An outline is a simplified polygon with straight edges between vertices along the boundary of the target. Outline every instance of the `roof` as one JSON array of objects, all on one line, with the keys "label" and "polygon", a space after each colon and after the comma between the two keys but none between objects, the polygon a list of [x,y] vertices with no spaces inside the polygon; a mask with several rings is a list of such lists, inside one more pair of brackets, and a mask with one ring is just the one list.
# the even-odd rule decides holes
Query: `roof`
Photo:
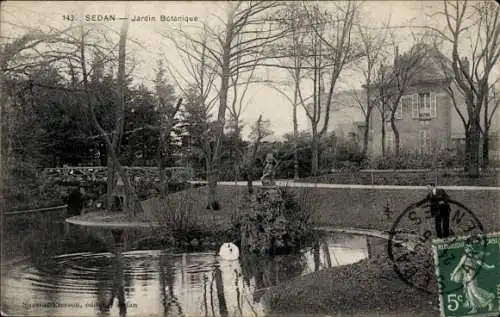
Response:
[{"label": "roof", "polygon": [[[417,43],[406,52],[400,55],[395,59],[395,63],[407,61],[412,56],[423,53],[425,57],[419,65],[417,69],[417,72],[410,81],[411,84],[415,84],[421,82],[431,82],[444,80],[455,77],[450,65],[449,59],[447,58],[436,48],[424,43]],[[384,66],[382,70],[384,74],[388,76],[395,68],[396,64]],[[378,85],[374,84],[374,88]]]}]

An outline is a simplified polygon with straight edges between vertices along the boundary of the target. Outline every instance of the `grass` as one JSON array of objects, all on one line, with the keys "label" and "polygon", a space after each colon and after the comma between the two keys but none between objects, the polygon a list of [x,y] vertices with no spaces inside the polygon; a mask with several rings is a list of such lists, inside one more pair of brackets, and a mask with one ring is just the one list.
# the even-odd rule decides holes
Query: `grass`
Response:
[{"label": "grass", "polygon": [[[327,225],[341,227],[353,227],[384,230],[390,229],[396,217],[409,205],[423,198],[426,194],[426,190],[400,189],[387,189],[309,188],[295,188],[290,188],[300,197],[308,196],[312,198],[311,207],[314,211],[311,216],[311,221],[317,225]],[[230,226],[231,217],[236,213],[246,193],[246,186],[218,185],[218,191],[219,199],[222,206],[221,210],[215,211],[205,209],[206,203],[206,188],[191,189],[185,192],[173,193],[168,200],[184,200],[187,194],[191,201],[189,211],[196,222],[204,226]],[[459,190],[448,190],[450,197],[462,203],[470,209],[480,221],[488,232],[500,230],[500,192],[484,190],[463,191]],[[383,212],[388,203],[393,216],[389,220]]]},{"label": "grass", "polygon": [[210,210],[206,209],[207,201],[206,187],[193,188],[183,191],[170,194],[166,199],[153,198],[142,202],[145,212],[150,215],[149,217],[158,221],[166,223],[176,223],[176,226],[182,226],[188,224],[196,224],[201,227],[208,229],[219,228],[227,228],[231,226],[232,219],[236,214],[240,205],[245,198],[246,187],[242,187],[230,189],[233,186],[218,186],[218,198],[222,208],[219,210]]},{"label": "grass", "polygon": [[321,183],[345,184],[380,185],[422,185],[431,181],[441,186],[447,186],[451,185],[462,186],[499,186],[499,176],[497,172],[475,178],[469,177],[462,172],[441,170],[437,173],[433,171],[376,171],[372,173],[368,171],[339,172],[301,179],[302,182]]}]

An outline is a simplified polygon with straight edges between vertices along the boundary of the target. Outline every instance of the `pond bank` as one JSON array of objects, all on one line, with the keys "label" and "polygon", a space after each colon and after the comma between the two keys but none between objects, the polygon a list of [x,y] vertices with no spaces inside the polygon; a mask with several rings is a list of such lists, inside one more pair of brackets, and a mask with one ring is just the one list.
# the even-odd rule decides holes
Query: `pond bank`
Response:
[{"label": "pond bank", "polygon": [[386,243],[381,238],[372,257],[350,265],[330,268],[293,279],[277,287],[272,288],[266,293],[265,297],[271,311],[271,315],[294,315],[361,316],[389,316],[430,317],[439,316],[437,296],[426,293],[409,286],[396,275],[383,247]]}]

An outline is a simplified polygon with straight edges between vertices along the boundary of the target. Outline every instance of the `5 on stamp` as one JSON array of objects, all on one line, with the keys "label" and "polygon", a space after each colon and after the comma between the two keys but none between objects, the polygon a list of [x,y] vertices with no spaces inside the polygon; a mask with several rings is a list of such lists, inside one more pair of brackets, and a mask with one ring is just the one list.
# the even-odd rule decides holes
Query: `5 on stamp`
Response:
[{"label": "5 on stamp", "polygon": [[436,277],[438,282],[441,317],[479,317],[500,316],[500,232],[479,236],[468,235],[451,239],[439,239],[433,241],[433,250],[436,269]]}]

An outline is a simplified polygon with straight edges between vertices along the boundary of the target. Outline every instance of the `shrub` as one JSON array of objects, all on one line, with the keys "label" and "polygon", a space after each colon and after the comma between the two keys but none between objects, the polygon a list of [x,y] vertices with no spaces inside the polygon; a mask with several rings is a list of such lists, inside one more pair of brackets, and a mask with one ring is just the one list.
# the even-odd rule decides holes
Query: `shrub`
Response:
[{"label": "shrub", "polygon": [[241,212],[239,218],[235,219],[235,227],[241,231],[241,247],[249,252],[263,255],[266,254],[274,254],[298,250],[302,241],[311,234],[310,218],[315,209],[312,205],[310,197],[307,192],[298,197],[286,188],[280,188],[276,187],[259,190],[255,197],[250,197],[241,207]]},{"label": "shrub", "polygon": [[385,156],[379,155],[370,157],[363,166],[363,168],[378,169],[428,169],[436,167],[445,168],[455,168],[463,165],[463,161],[459,155],[453,151],[447,150],[436,151],[435,153],[429,154],[421,154],[409,151],[402,150],[399,155],[389,154]]},{"label": "shrub", "polygon": [[36,167],[25,163],[17,163],[8,170],[4,181],[5,183],[3,194],[6,201],[8,211],[9,210],[15,210],[32,209],[51,206],[59,205],[63,204],[63,200],[61,196],[61,191],[56,187],[45,187],[42,179],[38,176]]},{"label": "shrub", "polygon": [[185,191],[178,194],[178,199],[173,199],[155,200],[152,212],[156,221],[160,222],[160,231],[163,238],[168,240],[181,239],[185,240],[190,238],[190,235],[197,235],[201,227],[197,222],[193,213],[193,211],[196,207],[196,200],[192,198],[190,191]]}]

